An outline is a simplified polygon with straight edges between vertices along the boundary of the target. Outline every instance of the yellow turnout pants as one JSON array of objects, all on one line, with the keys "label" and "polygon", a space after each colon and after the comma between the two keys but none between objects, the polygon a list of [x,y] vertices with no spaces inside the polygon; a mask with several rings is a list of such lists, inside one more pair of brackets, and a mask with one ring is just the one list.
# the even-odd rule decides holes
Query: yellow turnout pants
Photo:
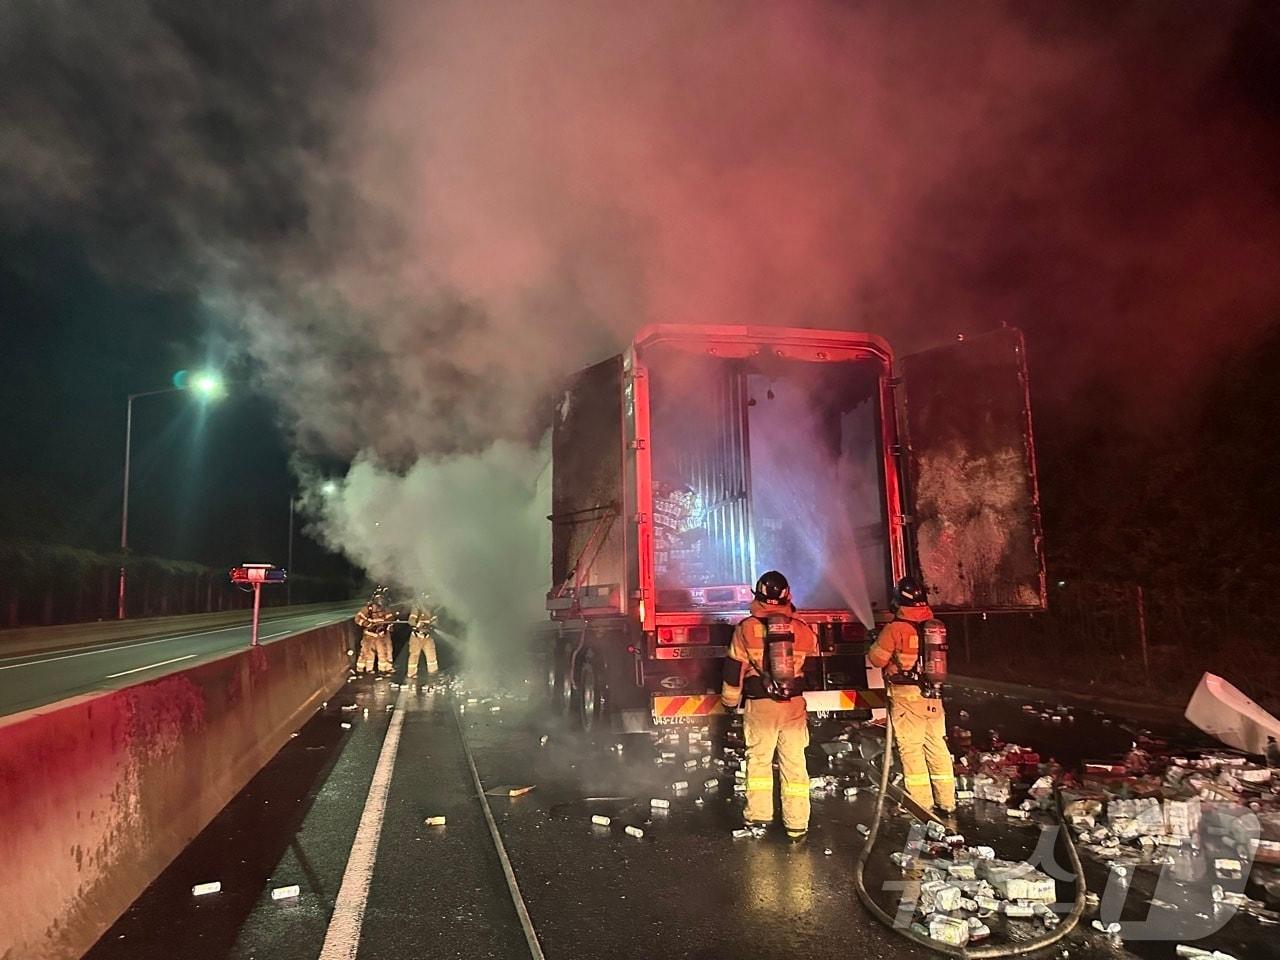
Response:
[{"label": "yellow turnout pants", "polygon": [[367,673],[373,671],[377,640],[377,635],[370,631],[362,631],[361,642],[356,667],[358,673]]},{"label": "yellow turnout pants", "polygon": [[768,699],[754,699],[745,701],[744,734],[746,749],[746,806],[743,819],[755,822],[771,822],[774,814],[774,781],[772,765],[776,751],[781,779],[782,814],[785,827],[790,830],[807,830],[810,813],[809,779],[804,750],[810,741],[804,697],[797,697],[784,703]]},{"label": "yellow turnout pants", "polygon": [[393,661],[393,652],[390,628],[377,634],[376,650],[378,661],[377,672],[392,672],[394,668]]},{"label": "yellow turnout pants", "polygon": [[891,692],[892,719],[898,752],[902,764],[906,791],[915,801],[927,810],[935,805],[943,810],[952,811],[956,808],[954,762],[945,738],[946,731],[944,710],[940,699],[927,699],[910,691],[899,692],[895,690]]},{"label": "yellow turnout pants", "polygon": [[434,675],[438,670],[437,654],[435,641],[430,635],[413,630],[410,634],[408,657],[406,672],[406,680],[416,680],[420,656],[426,655],[427,675]]}]

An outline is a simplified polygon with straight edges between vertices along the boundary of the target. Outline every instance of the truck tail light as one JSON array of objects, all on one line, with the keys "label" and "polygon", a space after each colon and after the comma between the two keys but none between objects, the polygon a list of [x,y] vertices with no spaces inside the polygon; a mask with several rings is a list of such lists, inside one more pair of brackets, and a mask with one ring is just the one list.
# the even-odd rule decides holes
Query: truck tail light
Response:
[{"label": "truck tail light", "polygon": [[710,636],[709,627],[703,625],[685,627],[681,626],[673,627],[663,627],[658,630],[658,644],[663,645],[692,644],[709,644]]}]

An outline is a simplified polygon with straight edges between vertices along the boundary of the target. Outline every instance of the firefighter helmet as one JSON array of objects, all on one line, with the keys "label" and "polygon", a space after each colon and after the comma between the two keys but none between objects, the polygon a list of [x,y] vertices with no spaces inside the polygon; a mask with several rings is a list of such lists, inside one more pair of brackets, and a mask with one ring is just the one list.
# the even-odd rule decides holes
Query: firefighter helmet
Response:
[{"label": "firefighter helmet", "polygon": [[790,602],[791,591],[787,580],[784,575],[777,571],[768,571],[760,576],[755,586],[754,595],[757,600],[764,603],[779,605]]},{"label": "firefighter helmet", "polygon": [[896,589],[896,601],[899,606],[924,606],[927,602],[927,595],[924,585],[916,578],[912,576],[906,576],[899,580]]}]

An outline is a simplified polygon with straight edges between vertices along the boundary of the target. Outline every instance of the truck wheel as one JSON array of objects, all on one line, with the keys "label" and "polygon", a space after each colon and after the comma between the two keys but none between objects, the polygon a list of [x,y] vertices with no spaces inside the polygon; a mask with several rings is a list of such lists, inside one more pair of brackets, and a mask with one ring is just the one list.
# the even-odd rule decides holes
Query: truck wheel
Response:
[{"label": "truck wheel", "polygon": [[561,708],[560,669],[558,651],[553,647],[546,657],[544,668],[544,693],[546,704],[553,712],[559,713]]},{"label": "truck wheel", "polygon": [[579,677],[579,691],[577,700],[579,724],[584,732],[590,733],[604,717],[605,707],[605,691],[603,685],[603,679],[599,673],[593,658],[588,655],[582,665]]}]

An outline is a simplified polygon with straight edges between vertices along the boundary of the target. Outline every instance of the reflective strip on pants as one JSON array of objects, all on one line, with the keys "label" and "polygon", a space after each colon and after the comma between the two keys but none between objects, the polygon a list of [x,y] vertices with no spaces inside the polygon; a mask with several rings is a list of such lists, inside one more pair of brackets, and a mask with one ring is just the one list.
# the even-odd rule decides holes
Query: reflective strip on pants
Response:
[{"label": "reflective strip on pants", "polygon": [[772,764],[776,753],[782,785],[782,810],[784,822],[788,829],[807,830],[810,811],[809,781],[804,752],[809,740],[806,706],[803,697],[784,702],[765,699],[747,701],[745,708],[744,731],[747,751],[747,803],[743,818],[749,821],[770,822],[774,816]]},{"label": "reflective strip on pants", "polygon": [[904,784],[908,793],[916,803],[927,809],[935,805],[950,811],[956,806],[955,793],[954,762],[945,738],[945,715],[940,700],[895,695],[890,699],[896,742],[904,773]]}]

